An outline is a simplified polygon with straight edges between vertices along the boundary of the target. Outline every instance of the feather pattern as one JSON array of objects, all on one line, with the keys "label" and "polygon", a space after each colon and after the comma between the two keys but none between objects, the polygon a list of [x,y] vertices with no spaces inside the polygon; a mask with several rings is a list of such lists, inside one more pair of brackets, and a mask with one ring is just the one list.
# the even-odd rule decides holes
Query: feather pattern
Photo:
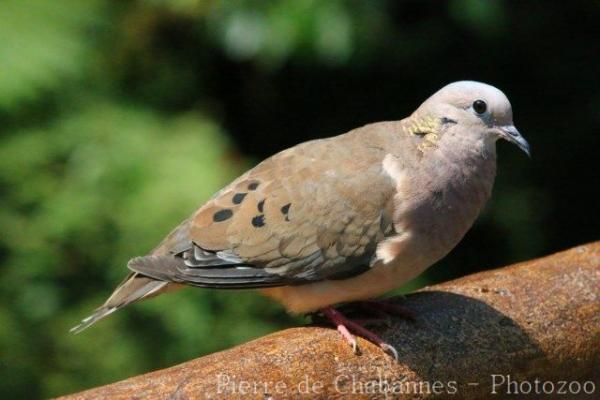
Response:
[{"label": "feather pattern", "polygon": [[[149,255],[132,259],[127,266],[133,271],[104,304],[73,330],[80,331],[125,305],[186,285],[219,288],[263,288],[264,293],[282,302],[292,312],[305,312],[341,302],[378,296],[409,280],[447,254],[460,240],[472,224],[490,195],[495,175],[495,141],[509,131],[511,140],[528,152],[528,145],[512,124],[512,109],[504,94],[491,86],[474,82],[457,82],[444,88],[424,102],[410,117],[400,121],[373,123],[336,137],[309,141],[283,151],[265,160],[225,187],[170,233]],[[471,105],[476,101],[486,101],[489,111],[479,113]]]}]

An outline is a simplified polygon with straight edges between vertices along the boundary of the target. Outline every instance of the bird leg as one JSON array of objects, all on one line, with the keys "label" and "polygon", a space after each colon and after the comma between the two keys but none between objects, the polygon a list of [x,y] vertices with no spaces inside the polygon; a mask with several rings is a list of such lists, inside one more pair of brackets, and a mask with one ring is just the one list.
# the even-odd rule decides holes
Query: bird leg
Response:
[{"label": "bird leg", "polygon": [[331,322],[335,326],[342,336],[352,347],[355,354],[358,354],[358,347],[356,339],[350,331],[376,344],[385,351],[392,355],[398,361],[398,354],[395,348],[386,342],[376,334],[358,323],[345,317],[342,313],[332,307],[326,307],[320,310],[324,317]]}]

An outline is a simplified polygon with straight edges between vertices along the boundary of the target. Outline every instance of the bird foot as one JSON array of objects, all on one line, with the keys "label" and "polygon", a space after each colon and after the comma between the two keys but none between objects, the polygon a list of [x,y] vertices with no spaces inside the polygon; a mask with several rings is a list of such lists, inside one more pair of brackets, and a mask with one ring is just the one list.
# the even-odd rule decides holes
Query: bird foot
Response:
[{"label": "bird foot", "polygon": [[346,317],[339,311],[331,307],[322,308],[321,310],[322,315],[335,326],[342,336],[351,346],[355,354],[359,354],[359,349],[356,339],[351,332],[364,338],[379,346],[384,351],[394,357],[397,362],[398,358],[398,352],[394,347],[386,342],[379,336],[362,325]]}]

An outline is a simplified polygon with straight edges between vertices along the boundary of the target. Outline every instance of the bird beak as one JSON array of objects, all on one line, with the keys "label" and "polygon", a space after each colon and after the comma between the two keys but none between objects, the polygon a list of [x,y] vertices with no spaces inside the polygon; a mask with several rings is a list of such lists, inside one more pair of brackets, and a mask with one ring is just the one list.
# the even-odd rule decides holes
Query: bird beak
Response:
[{"label": "bird beak", "polygon": [[530,150],[530,146],[529,144],[516,128],[514,125],[506,125],[508,126],[503,126],[499,128],[500,133],[501,137],[510,142],[515,144],[531,158]]}]

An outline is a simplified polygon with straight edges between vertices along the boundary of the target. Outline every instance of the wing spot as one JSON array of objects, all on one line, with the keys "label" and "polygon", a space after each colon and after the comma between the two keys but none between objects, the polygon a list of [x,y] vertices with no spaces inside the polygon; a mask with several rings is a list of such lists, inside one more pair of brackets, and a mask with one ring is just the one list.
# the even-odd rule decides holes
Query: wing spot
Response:
[{"label": "wing spot", "polygon": [[265,215],[258,215],[253,218],[252,221],[251,220],[253,226],[258,228],[263,226],[265,225],[264,216]]},{"label": "wing spot", "polygon": [[261,200],[257,205],[258,211],[262,213],[264,209],[264,207],[265,199]]},{"label": "wing spot", "polygon": [[213,214],[213,221],[216,222],[220,222],[224,221],[228,219],[233,215],[233,211],[229,209],[223,209],[218,211]]},{"label": "wing spot", "polygon": [[241,192],[242,193],[237,193],[233,196],[232,200],[233,204],[241,204],[245,197],[246,197],[247,193]]},{"label": "wing spot", "polygon": [[289,216],[289,210],[291,206],[291,203],[289,203],[281,207],[281,209],[280,209],[283,215],[284,214],[285,216],[285,221],[288,222],[290,221]]},{"label": "wing spot", "polygon": [[441,123],[445,125],[452,124],[452,125],[457,124],[457,121],[453,119],[446,117],[442,117],[441,119]]},{"label": "wing spot", "polygon": [[249,184],[248,184],[247,188],[249,189],[247,190],[253,191],[257,189],[259,185],[259,182],[253,182]]}]

